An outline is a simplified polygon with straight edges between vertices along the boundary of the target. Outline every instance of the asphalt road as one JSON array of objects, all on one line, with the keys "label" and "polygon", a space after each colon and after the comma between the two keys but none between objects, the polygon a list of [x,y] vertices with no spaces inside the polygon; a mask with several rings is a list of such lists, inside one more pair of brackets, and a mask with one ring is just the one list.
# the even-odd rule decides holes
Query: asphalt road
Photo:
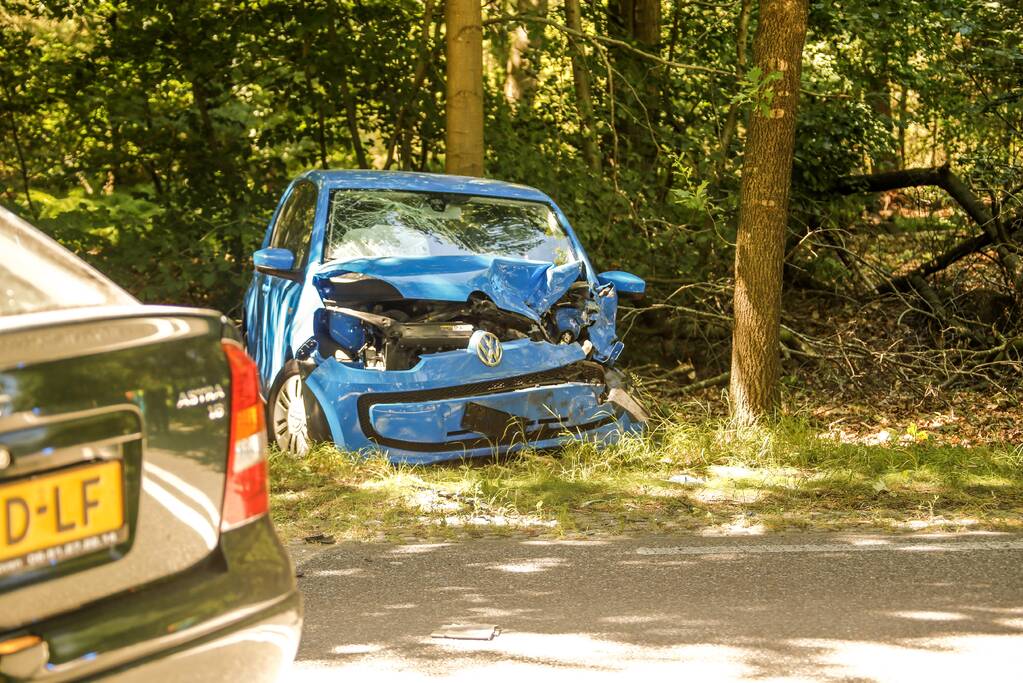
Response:
[{"label": "asphalt road", "polygon": [[[524,541],[478,541],[447,545],[338,545],[298,559],[307,611],[304,635],[291,679],[304,681],[373,680],[573,681],[577,680],[694,681],[1023,681],[1023,537],[1009,535],[893,536],[801,534],[760,537],[684,537],[578,542]],[[430,636],[450,624],[501,629],[493,640],[458,640]]]}]

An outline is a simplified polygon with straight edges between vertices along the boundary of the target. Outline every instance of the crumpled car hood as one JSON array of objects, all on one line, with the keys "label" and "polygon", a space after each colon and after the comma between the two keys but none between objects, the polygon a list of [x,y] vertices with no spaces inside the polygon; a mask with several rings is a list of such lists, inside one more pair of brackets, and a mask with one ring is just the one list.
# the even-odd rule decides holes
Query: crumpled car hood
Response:
[{"label": "crumpled car hood", "polygon": [[326,263],[313,277],[314,283],[322,298],[330,293],[330,278],[347,273],[357,273],[384,281],[396,289],[404,298],[413,299],[465,302],[473,292],[483,292],[500,308],[536,320],[566,293],[574,282],[579,280],[584,265],[578,261],[556,266],[552,263],[484,256],[432,256],[428,257],[390,257]]}]

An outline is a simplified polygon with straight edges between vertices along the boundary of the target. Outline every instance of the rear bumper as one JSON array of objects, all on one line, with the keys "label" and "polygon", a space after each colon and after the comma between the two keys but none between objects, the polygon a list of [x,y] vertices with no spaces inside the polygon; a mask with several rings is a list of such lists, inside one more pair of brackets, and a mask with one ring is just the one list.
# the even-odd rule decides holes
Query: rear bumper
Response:
[{"label": "rear bumper", "polygon": [[270,607],[228,628],[189,642],[185,645],[100,677],[104,681],[151,683],[158,681],[185,680],[220,681],[231,683],[238,681],[271,683],[282,679],[282,674],[290,667],[298,648],[302,621],[300,595],[294,593]]},{"label": "rear bumper", "polygon": [[[394,462],[421,463],[504,453],[523,448],[550,448],[578,439],[606,444],[642,428],[642,421],[609,399],[604,366],[585,360],[578,345],[555,345],[525,341],[506,344],[505,359],[499,368],[486,368],[472,355],[458,351],[428,355],[411,371],[369,371],[350,368],[329,358],[307,374],[306,383],[320,403],[335,441],[342,447],[356,451],[382,450]],[[481,421],[468,418],[473,412],[508,418],[502,425],[491,418],[489,428],[480,428]]]},{"label": "rear bumper", "polygon": [[32,626],[30,631],[41,636],[49,645],[49,664],[32,681],[61,681],[95,677],[114,680],[232,680],[273,681],[295,656],[301,630],[302,608],[290,560],[276,536],[268,516],[222,535],[220,545],[208,558],[188,570],[130,592],[108,598]]}]

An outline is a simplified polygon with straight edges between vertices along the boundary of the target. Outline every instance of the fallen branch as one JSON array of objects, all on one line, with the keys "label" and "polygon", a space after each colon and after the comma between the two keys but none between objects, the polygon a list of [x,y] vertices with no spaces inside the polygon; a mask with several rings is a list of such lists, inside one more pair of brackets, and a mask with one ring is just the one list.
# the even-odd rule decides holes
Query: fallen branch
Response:
[{"label": "fallen branch", "polygon": [[992,243],[991,237],[985,232],[958,243],[950,249],[915,268],[907,274],[893,278],[878,285],[875,290],[879,294],[894,292],[908,292],[911,288],[911,279],[918,277],[925,277],[941,271],[962,259],[987,247]]},{"label": "fallen branch", "polygon": [[988,208],[946,164],[939,167],[917,168],[840,178],[832,187],[832,192],[842,195],[849,195],[863,192],[872,193],[922,186],[934,186],[945,190],[982,229],[983,233],[960,245],[906,276],[902,281],[883,284],[876,289],[879,294],[888,291],[905,291],[913,286],[911,280],[915,277],[923,277],[938,271],[960,259],[989,245],[995,245],[1000,260],[1010,279],[1018,289],[1023,289],[1023,267],[1018,256],[1009,249],[999,233],[999,225]]},{"label": "fallen branch", "polygon": [[707,388],[726,384],[730,379],[730,370],[716,376],[686,385],[680,388],[676,393],[681,394],[687,394]]}]

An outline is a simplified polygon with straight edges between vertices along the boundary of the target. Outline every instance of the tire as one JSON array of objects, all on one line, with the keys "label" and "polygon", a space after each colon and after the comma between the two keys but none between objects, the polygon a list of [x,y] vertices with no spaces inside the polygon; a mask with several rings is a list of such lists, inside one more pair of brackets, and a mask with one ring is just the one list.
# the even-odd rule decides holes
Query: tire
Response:
[{"label": "tire", "polygon": [[289,359],[281,370],[270,389],[266,406],[266,422],[269,441],[280,449],[301,456],[307,454],[314,443],[331,441],[330,431],[319,403],[305,385],[300,373],[298,362]]}]

